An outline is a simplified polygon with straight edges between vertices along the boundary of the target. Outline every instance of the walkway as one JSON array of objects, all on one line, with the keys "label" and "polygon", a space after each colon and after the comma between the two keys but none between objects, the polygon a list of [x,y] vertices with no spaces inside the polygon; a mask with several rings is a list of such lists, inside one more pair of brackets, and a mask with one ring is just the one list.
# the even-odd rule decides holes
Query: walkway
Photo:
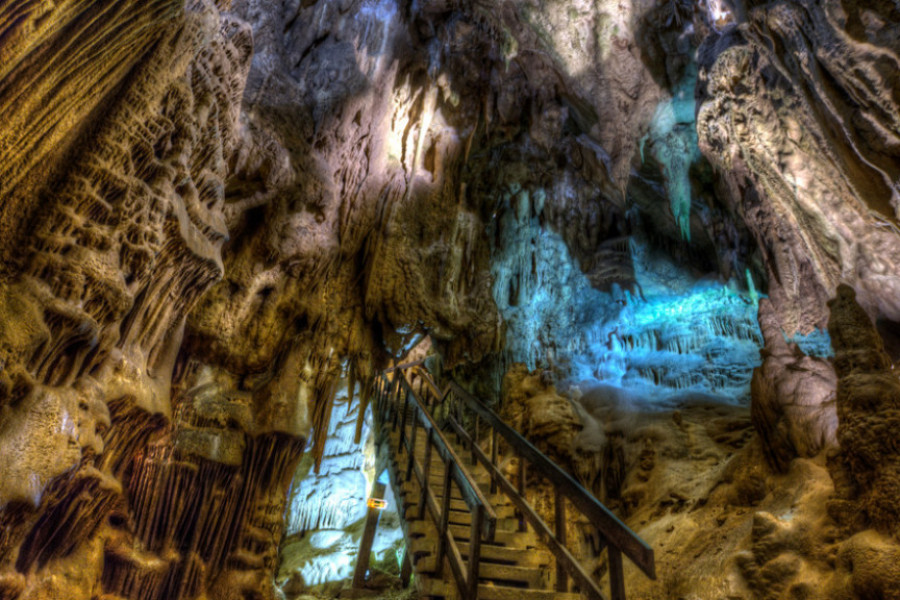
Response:
[{"label": "walkway", "polygon": [[[441,391],[420,361],[387,370],[376,382],[374,410],[379,449],[390,457],[387,466],[407,544],[407,555],[402,574],[407,580],[413,572],[420,597],[471,600],[549,600],[606,599],[596,579],[585,571],[566,543],[569,516],[592,525],[606,555],[610,594],[612,600],[625,600],[622,555],[627,557],[648,577],[655,578],[654,551],[571,477],[504,422],[496,414],[452,381]],[[528,482],[541,478],[554,489],[553,526],[549,525],[526,500]],[[364,535],[360,555],[367,557],[378,513],[371,509],[370,525]],[[361,586],[367,567],[367,560],[359,560],[355,585]]]}]

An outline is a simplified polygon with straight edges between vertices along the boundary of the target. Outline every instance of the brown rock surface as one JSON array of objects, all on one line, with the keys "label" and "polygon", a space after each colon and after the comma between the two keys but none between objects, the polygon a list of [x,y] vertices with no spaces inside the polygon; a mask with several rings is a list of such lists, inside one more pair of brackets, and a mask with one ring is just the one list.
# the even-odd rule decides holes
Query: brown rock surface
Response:
[{"label": "brown rock surface", "polygon": [[791,460],[797,456],[811,458],[825,450],[836,446],[837,413],[835,403],[835,389],[838,383],[833,368],[827,359],[806,356],[796,344],[790,344],[785,341],[782,328],[768,299],[760,301],[760,324],[766,344],[763,350],[763,364],[755,370],[751,384],[751,411],[755,429],[759,433],[768,461],[778,470],[785,470]]},{"label": "brown rock surface", "polygon": [[[887,565],[896,533],[895,378],[865,315],[900,323],[898,62],[900,14],[889,2],[738,2],[739,26],[717,33],[732,17],[675,1],[475,2],[340,0],[35,1],[0,4],[0,599],[272,599],[287,486],[310,432],[327,424],[337,381],[344,375],[365,387],[375,372],[428,334],[448,367],[473,362],[473,373],[503,373],[504,328],[492,295],[491,260],[504,210],[560,235],[595,288],[633,288],[634,272],[628,237],[636,227],[683,263],[726,279],[746,268],[768,277],[769,301],[760,315],[768,349],[754,384],[753,421],[762,438],[752,444],[746,411],[687,397],[678,412],[652,412],[596,391],[575,407],[538,377],[518,370],[520,408],[514,419],[591,488],[619,505],[659,545],[670,532],[703,557],[691,570],[674,558],[646,598],[734,590],[738,597],[809,597],[814,574],[828,573],[831,598],[888,597],[895,578]],[[832,373],[824,362],[800,355],[779,336],[825,324],[825,304],[841,281],[855,285],[861,310],[841,291],[834,316],[840,456],[832,456],[838,497],[830,506],[850,538],[829,556],[814,549],[828,543],[820,450],[833,444]],[[702,54],[696,132],[708,162],[686,160],[695,126],[688,117],[642,152],[657,107],[682,96],[693,71],[693,49],[712,32]],[[666,201],[674,188],[673,160],[685,171],[690,214],[676,213]],[[521,277],[537,270],[524,247]],[[748,505],[775,516],[750,517]],[[740,548],[751,554],[729,563]]]},{"label": "brown rock surface", "polygon": [[[834,504],[836,510],[846,502],[852,504],[867,517],[868,523],[882,533],[898,539],[900,532],[900,473],[896,442],[900,433],[900,382],[884,349],[882,341],[870,319],[857,303],[854,290],[846,285],[840,285],[836,298],[829,302],[831,313],[829,328],[835,350],[835,369],[838,376],[837,403],[839,426],[837,432],[841,452],[833,460],[839,501]],[[841,523],[853,529],[854,521]]]},{"label": "brown rock surface", "polygon": [[500,416],[557,463],[571,469],[576,467],[577,461],[573,451],[575,438],[582,426],[570,401],[556,392],[550,372],[529,372],[524,365],[516,364],[505,374],[500,409]]}]

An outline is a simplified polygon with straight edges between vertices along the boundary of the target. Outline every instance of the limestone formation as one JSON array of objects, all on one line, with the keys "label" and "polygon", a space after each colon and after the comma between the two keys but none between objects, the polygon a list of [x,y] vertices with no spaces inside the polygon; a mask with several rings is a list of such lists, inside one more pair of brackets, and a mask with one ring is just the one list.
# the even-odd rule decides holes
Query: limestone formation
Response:
[{"label": "limestone formation", "polygon": [[[657,545],[660,582],[636,584],[637,597],[832,598],[886,598],[896,591],[897,479],[895,460],[897,381],[877,331],[891,333],[900,321],[900,78],[900,10],[890,2],[711,0],[442,1],[352,0],[61,0],[0,2],[0,598],[12,600],[274,599],[290,489],[298,468],[328,478],[328,427],[354,402],[362,416],[374,376],[426,338],[443,369],[503,408],[518,427]],[[836,295],[828,328],[836,350],[832,369],[823,352],[828,299]],[[352,391],[338,414],[332,408],[344,381]],[[573,539],[592,527],[573,523]]]},{"label": "limestone formation", "polygon": [[840,2],[815,2],[800,0],[769,5],[761,2],[742,2],[748,18],[738,29],[706,41],[705,65],[701,65],[702,99],[696,120],[701,149],[719,172],[733,206],[753,233],[766,265],[773,305],[788,335],[826,325],[826,303],[842,280],[855,286],[864,309],[894,321],[898,319],[897,268],[900,250],[896,226],[898,165],[897,78],[891,75],[900,59],[900,46],[891,32],[898,28],[897,8],[887,3],[862,6]]},{"label": "limestone formation", "polygon": [[865,520],[885,535],[900,536],[900,506],[897,492],[900,481],[897,465],[896,440],[900,430],[900,383],[873,323],[857,302],[854,289],[842,283],[835,298],[829,302],[830,313],[829,328],[835,348],[834,364],[838,377],[837,400],[839,455],[833,459],[838,499],[833,505],[836,515],[843,524],[852,528],[861,522],[857,519],[849,520],[853,515],[852,505],[865,515]]},{"label": "limestone formation", "polygon": [[751,407],[755,428],[760,435],[767,458],[774,467],[782,471],[786,470],[791,460],[796,457],[812,458],[827,449],[833,449],[837,444],[837,431],[838,420],[835,402],[836,377],[833,368],[825,358],[807,356],[797,345],[788,343],[769,300],[760,302],[760,323],[766,343],[762,365],[755,370],[751,384],[752,394]]},{"label": "limestone formation", "polygon": [[557,463],[564,465],[571,469],[577,466],[574,454],[575,438],[582,426],[569,400],[556,393],[550,372],[528,372],[524,365],[519,364],[513,366],[505,376],[500,408],[502,417]]}]

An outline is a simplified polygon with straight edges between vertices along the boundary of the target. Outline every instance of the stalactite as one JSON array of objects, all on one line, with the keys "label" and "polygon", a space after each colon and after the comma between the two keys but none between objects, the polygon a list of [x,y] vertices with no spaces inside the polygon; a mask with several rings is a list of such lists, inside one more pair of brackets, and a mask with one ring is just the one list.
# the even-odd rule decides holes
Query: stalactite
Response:
[{"label": "stalactite", "polygon": [[143,553],[114,547],[108,554],[110,563],[104,573],[104,589],[129,598],[194,597],[209,588],[210,582],[228,569],[251,570],[263,568],[272,569],[281,532],[280,521],[284,506],[277,500],[285,492],[304,441],[284,434],[268,434],[249,439],[241,464],[234,466],[213,462],[198,456],[185,455],[164,442],[151,445],[148,452],[136,459],[129,495],[136,500],[132,507],[136,535]]},{"label": "stalactite", "polygon": [[323,387],[318,387],[317,398],[312,420],[313,424],[314,437],[312,451],[315,463],[314,470],[319,473],[324,455],[328,429],[335,397],[337,380],[327,375],[323,383]]},{"label": "stalactite", "polygon": [[84,540],[90,538],[108,515],[109,511],[119,498],[121,491],[119,482],[86,463],[67,477],[57,479],[47,491],[47,497],[44,501],[46,507],[22,543],[15,567],[21,572],[26,572],[35,567],[40,568],[53,558],[65,557],[78,547]]}]

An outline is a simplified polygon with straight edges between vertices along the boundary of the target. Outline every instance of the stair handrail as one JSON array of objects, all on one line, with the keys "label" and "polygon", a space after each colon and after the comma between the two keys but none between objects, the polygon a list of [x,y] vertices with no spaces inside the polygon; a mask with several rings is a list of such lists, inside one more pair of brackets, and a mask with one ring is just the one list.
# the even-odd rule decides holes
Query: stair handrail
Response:
[{"label": "stair handrail", "polygon": [[[434,419],[427,405],[416,392],[411,383],[405,375],[401,380],[401,386],[407,389],[417,404],[421,418],[427,422],[426,428],[434,432],[436,439],[435,446],[445,460],[452,459],[459,475],[453,478],[460,487],[460,491],[469,507],[474,508],[467,497],[471,496],[472,502],[480,504],[485,508],[485,540],[493,540],[496,529],[497,516],[492,506],[465,465],[464,461],[458,456],[439,425]],[[437,389],[430,377],[425,380],[431,382],[433,387]]]},{"label": "stair handrail", "polygon": [[[449,420],[452,427],[471,449],[474,461],[477,457],[491,474],[492,492],[497,486],[514,502],[557,559],[557,591],[567,591],[567,584],[564,573],[571,575],[584,593],[597,600],[603,599],[602,593],[591,576],[587,574],[565,545],[565,498],[594,525],[607,543],[612,600],[625,600],[621,553],[626,555],[648,578],[656,579],[654,550],[571,476],[504,421],[492,410],[478,400],[451,378],[448,384],[455,398],[476,414],[474,436],[464,430],[458,420],[451,416]],[[539,473],[553,484],[555,489],[555,534],[525,499],[525,463],[526,459]],[[497,433],[503,437],[519,457],[519,482],[518,489],[501,473],[497,465]],[[477,443],[480,419],[491,427],[491,457],[487,456]]]},{"label": "stair handrail", "polygon": [[404,371],[411,367],[423,365],[428,359],[424,358],[397,365],[394,365],[386,368],[381,372],[382,376],[384,374],[392,373],[396,371]]},{"label": "stair handrail", "polygon": [[[433,417],[429,406],[416,391],[408,377],[408,371],[422,365],[425,361],[415,361],[386,369],[376,380],[376,409],[383,427],[399,428],[399,445],[407,450],[406,480],[414,473],[422,489],[419,505],[419,519],[424,518],[426,507],[440,534],[435,569],[439,577],[446,556],[461,596],[473,600],[477,600],[477,591],[481,540],[492,541],[496,530],[497,516],[491,504],[486,498],[462,460],[456,453]],[[462,556],[449,529],[450,496],[450,479],[455,482],[472,516],[467,573],[463,573]],[[442,506],[438,509],[436,496],[430,486],[429,475],[432,446],[436,449],[445,464]],[[427,432],[424,463],[420,465],[415,455],[418,424]],[[423,378],[441,402],[450,392],[449,386],[443,394],[423,367]],[[406,435],[406,419],[411,399],[415,419],[411,437]]]},{"label": "stair handrail", "polygon": [[[386,369],[383,373],[389,373],[398,371],[402,371],[409,382],[409,374],[413,373],[418,376],[419,384],[419,392],[423,397],[425,404],[432,412],[432,416],[435,416],[433,411],[438,407],[444,408],[447,400],[451,394],[452,390],[450,383],[446,385],[442,391],[425,365],[427,359],[420,359],[418,360],[409,362]],[[443,427],[445,423],[442,415],[438,420]],[[430,392],[426,396],[422,393],[426,391]]]}]

